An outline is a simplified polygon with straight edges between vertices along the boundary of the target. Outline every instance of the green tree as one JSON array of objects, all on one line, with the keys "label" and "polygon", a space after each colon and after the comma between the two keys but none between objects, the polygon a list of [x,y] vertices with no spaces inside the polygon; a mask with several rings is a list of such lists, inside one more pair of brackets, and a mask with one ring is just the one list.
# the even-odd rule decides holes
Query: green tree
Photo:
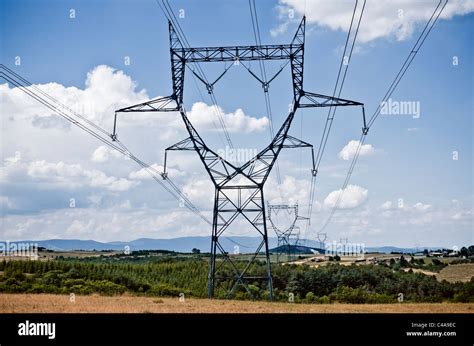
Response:
[{"label": "green tree", "polygon": [[462,257],[468,257],[469,255],[469,251],[466,247],[462,247],[459,252],[459,255]]}]

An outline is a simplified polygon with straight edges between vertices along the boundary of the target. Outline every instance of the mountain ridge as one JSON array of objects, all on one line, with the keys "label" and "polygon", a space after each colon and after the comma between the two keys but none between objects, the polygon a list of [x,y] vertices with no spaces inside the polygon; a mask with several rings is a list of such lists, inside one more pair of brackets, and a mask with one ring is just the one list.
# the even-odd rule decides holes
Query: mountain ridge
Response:
[{"label": "mountain ridge", "polygon": [[[197,248],[202,252],[208,252],[211,245],[211,238],[208,236],[191,236],[187,237],[181,237],[164,239],[146,238],[140,238],[130,241],[120,241],[102,242],[94,240],[66,239],[31,240],[11,241],[8,243],[34,243],[41,247],[51,250],[60,251],[70,251],[77,250],[90,251],[95,250],[99,251],[108,250],[113,250],[117,251],[124,250],[125,246],[130,246],[130,251],[143,250],[166,250],[180,252],[191,252],[193,248]],[[232,253],[238,248],[238,252],[243,253],[250,252],[258,246],[261,238],[257,237],[239,236],[221,237],[220,242],[224,249]],[[369,252],[380,252],[384,253],[397,252],[404,252],[409,253],[419,251],[426,249],[430,250],[444,248],[442,247],[419,247],[415,248],[388,246],[380,246],[378,247],[366,247],[365,250]],[[320,248],[320,241],[309,240],[304,241],[300,241],[299,245],[309,248]],[[269,238],[269,248],[277,248],[277,238]],[[0,241],[0,243],[6,243],[6,241]]]}]

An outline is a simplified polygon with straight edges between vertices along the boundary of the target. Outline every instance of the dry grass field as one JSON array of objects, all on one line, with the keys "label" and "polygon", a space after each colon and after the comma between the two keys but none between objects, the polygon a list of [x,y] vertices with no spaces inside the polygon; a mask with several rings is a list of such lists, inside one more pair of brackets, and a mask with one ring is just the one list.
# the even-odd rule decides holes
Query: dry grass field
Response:
[{"label": "dry grass field", "polygon": [[449,282],[458,282],[456,281],[464,282],[468,282],[474,275],[474,266],[473,262],[468,264],[462,264],[450,265],[441,270],[437,277],[438,280],[445,280]]},{"label": "dry grass field", "polygon": [[183,303],[176,298],[162,298],[123,296],[108,297],[95,295],[91,296],[75,296],[75,302],[70,302],[70,297],[66,295],[34,294],[0,294],[0,313],[474,313],[474,303],[460,303],[456,304],[444,303],[429,303],[411,304],[407,303],[363,305],[353,304],[301,304],[242,301],[195,299],[186,299]]}]

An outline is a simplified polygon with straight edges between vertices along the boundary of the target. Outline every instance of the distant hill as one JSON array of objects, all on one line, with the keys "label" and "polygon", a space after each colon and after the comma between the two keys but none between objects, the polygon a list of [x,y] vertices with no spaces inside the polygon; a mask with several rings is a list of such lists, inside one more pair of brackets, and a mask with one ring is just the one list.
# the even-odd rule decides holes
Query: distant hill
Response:
[{"label": "distant hill", "polygon": [[[166,250],[180,252],[190,252],[194,248],[200,249],[203,252],[208,252],[211,245],[211,238],[206,236],[192,236],[166,239],[141,238],[127,242],[118,241],[110,242],[100,242],[93,240],[63,239],[37,240],[25,240],[20,242],[27,243],[36,243],[38,246],[57,251],[85,250],[89,251],[96,250],[114,250],[119,251],[124,250],[125,246],[129,246],[131,251],[138,250]],[[231,237],[221,237],[220,242],[225,251],[233,252],[237,245],[240,253],[250,252],[260,244],[262,238],[243,236],[235,236]],[[319,252],[320,242],[311,240],[300,240],[300,244],[294,250],[301,254]],[[416,248],[401,248],[390,246],[384,246],[380,247],[368,247],[364,250],[368,252],[378,252],[385,253],[396,252],[409,253],[416,252]],[[276,238],[269,238],[269,247],[274,252],[278,251]],[[441,247],[426,247],[428,249],[438,249]],[[424,249],[425,247],[417,247],[418,251]],[[17,243],[21,241],[10,242]]]},{"label": "distant hill", "polygon": [[[127,242],[118,241],[110,242],[100,242],[93,240],[63,239],[35,240],[25,240],[20,242],[27,243],[36,243],[38,246],[57,251],[62,251],[83,250],[90,251],[95,250],[99,251],[104,250],[112,250],[119,251],[124,250],[125,246],[129,246],[131,251],[138,250],[167,250],[179,252],[190,252],[194,248],[200,249],[203,252],[208,252],[211,245],[211,237],[197,236],[195,237],[184,237],[168,239],[163,239],[141,238]],[[261,238],[253,237],[220,237],[220,243],[226,251],[233,252],[238,245],[240,253],[250,252],[253,249],[257,248],[261,241]],[[269,247],[276,246],[277,240],[269,237]],[[17,243],[21,241],[10,242]]]},{"label": "distant hill", "polygon": [[310,247],[299,245],[284,245],[270,249],[271,252],[276,253],[282,253],[301,254],[322,254],[324,253],[324,249]]}]

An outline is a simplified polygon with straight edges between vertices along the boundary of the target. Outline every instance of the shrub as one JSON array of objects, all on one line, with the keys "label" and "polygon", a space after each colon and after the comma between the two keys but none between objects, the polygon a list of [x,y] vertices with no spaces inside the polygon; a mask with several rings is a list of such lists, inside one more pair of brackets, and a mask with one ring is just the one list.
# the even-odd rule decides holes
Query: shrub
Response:
[{"label": "shrub", "polygon": [[247,292],[247,296],[252,299],[259,299],[260,297],[260,289],[258,286],[251,284],[248,285],[248,289],[250,292],[251,293]]},{"label": "shrub", "polygon": [[313,303],[315,299],[315,296],[313,292],[308,292],[305,297],[305,301],[309,303]]},{"label": "shrub", "polygon": [[369,294],[364,288],[354,288],[343,286],[344,287],[339,287],[336,291],[330,294],[334,300],[343,303],[358,304],[362,304],[367,302]]},{"label": "shrub", "polygon": [[62,275],[62,271],[58,270],[52,270],[54,271],[49,271],[43,275],[42,280],[45,285],[52,285],[58,287],[61,285],[61,281],[62,281],[61,277]]},{"label": "shrub", "polygon": [[381,294],[375,293],[373,294],[369,294],[369,295],[366,302],[370,304],[387,304],[394,303],[397,301],[395,296],[386,294]]},{"label": "shrub", "polygon": [[112,282],[105,280],[98,281],[94,280],[95,281],[88,281],[87,284],[94,292],[111,295],[120,294],[124,292],[125,292],[126,288],[124,286],[116,284]]},{"label": "shrub", "polygon": [[318,298],[317,301],[318,304],[329,304],[331,302],[329,297],[325,295],[323,296]]},{"label": "shrub", "polygon": [[175,287],[165,284],[159,284],[155,285],[152,285],[150,289],[149,289],[147,293],[151,295],[160,296],[171,296],[178,297],[180,293],[184,292],[183,291]]},{"label": "shrub", "polygon": [[82,286],[86,284],[86,281],[83,279],[67,279],[62,282],[62,285],[68,288],[72,288],[70,287],[75,286],[79,285]]},{"label": "shrub", "polygon": [[27,293],[42,293],[44,292],[44,288],[42,284],[41,284],[35,283],[37,284],[33,284],[29,290],[28,289]]}]

